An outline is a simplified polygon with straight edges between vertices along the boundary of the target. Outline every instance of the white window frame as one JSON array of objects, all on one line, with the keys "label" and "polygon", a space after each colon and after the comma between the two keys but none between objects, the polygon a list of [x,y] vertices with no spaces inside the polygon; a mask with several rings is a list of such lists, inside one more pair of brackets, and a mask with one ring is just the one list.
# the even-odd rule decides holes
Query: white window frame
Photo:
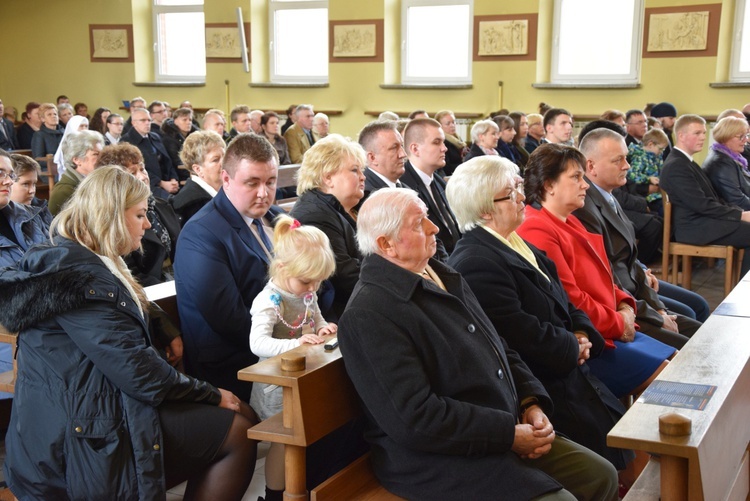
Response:
[{"label": "white window frame", "polygon": [[[328,0],[301,0],[297,1],[287,0],[269,0],[269,70],[270,80],[272,83],[327,84],[329,80],[329,68],[327,68],[326,75],[322,76],[318,75],[281,75],[277,73],[276,64],[276,29],[275,16],[277,11],[300,9],[325,9],[328,11],[329,4]],[[328,56],[328,27],[327,25],[325,30],[326,42],[326,49],[325,53],[327,65],[331,62]]]},{"label": "white window frame", "polygon": [[[551,60],[551,82],[562,84],[638,84],[640,80],[641,56],[645,8],[643,0],[634,0],[634,9],[631,44],[631,59],[628,73],[618,74],[584,74],[572,75],[559,73],[559,58],[561,26],[561,13],[563,0],[554,0],[553,37]],[[617,20],[609,19],[605,22],[617,22]]]},{"label": "white window frame", "polygon": [[[473,10],[474,0],[401,0],[401,83],[408,85],[464,85],[472,83],[473,58],[473,33],[474,17]],[[408,9],[412,7],[433,6],[449,6],[452,5],[468,5],[469,9],[468,43],[467,58],[467,75],[463,77],[417,77],[408,75],[409,62],[408,57]],[[435,37],[442,36],[439,31],[441,27],[435,26]],[[447,60],[445,64],[451,64]]]},{"label": "white window frame", "polygon": [[[154,77],[156,82],[164,83],[169,82],[184,82],[205,83],[206,77],[205,70],[203,75],[172,75],[162,71],[162,52],[160,49],[161,40],[159,26],[159,15],[169,13],[186,13],[195,12],[204,13],[204,4],[188,5],[189,4],[177,5],[159,5],[156,0],[152,0],[152,22],[154,46]],[[204,27],[200,34],[205,38],[205,16],[204,18]],[[203,63],[205,69],[205,55]]]},{"label": "white window frame", "polygon": [[750,82],[750,71],[740,71],[740,62],[742,54],[741,50],[743,38],[750,35],[750,25],[746,32],[743,28],[743,22],[746,10],[749,6],[746,0],[736,0],[734,26],[732,41],[732,46],[731,63],[729,77],[729,81],[734,82]]}]

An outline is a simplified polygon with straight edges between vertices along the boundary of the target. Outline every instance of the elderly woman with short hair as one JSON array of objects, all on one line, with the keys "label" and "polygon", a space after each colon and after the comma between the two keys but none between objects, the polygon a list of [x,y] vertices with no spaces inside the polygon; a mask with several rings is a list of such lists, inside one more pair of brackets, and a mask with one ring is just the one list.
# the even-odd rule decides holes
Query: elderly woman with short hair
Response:
[{"label": "elderly woman with short hair", "polygon": [[[31,143],[32,157],[38,158],[44,157],[49,154],[55,154],[63,138],[63,131],[59,126],[59,120],[57,108],[53,103],[43,103],[39,108],[39,115],[42,121],[40,128],[32,137]],[[43,161],[44,167],[46,167],[46,161]]]},{"label": "elderly woman with short hair", "polygon": [[728,116],[719,121],[712,131],[715,143],[710,146],[710,151],[703,164],[703,168],[717,193],[725,202],[739,207],[746,211],[750,209],[750,184],[746,176],[750,176],[747,159],[742,154],[748,141],[748,121],[736,117]]},{"label": "elderly woman with short hair", "polygon": [[217,194],[222,185],[221,175],[222,165],[226,144],[223,139],[217,132],[207,130],[194,132],[186,138],[180,156],[184,166],[190,170],[190,177],[180,191],[169,200],[172,206],[179,217],[182,226]]},{"label": "elderly woman with short hair", "polygon": [[597,358],[605,348],[605,341],[584,312],[571,303],[559,278],[555,264],[534,246],[524,241],[515,231],[524,219],[523,183],[516,165],[504,158],[481,156],[464,163],[456,170],[447,187],[446,194],[464,236],[458,243],[448,262],[468,283],[489,319],[511,349],[515,350],[545,387],[555,407],[552,424],[569,438],[607,458],[619,470],[624,470],[633,457],[628,451],[607,447],[606,435],[625,411],[618,399],[592,374],[586,362],[590,357]]},{"label": "elderly woman with short hair", "polygon": [[476,121],[471,130],[471,137],[473,144],[464,158],[464,162],[478,156],[489,155],[498,155],[496,149],[500,135],[500,130],[497,124],[491,119]]},{"label": "elderly woman with short hair", "polygon": [[302,223],[314,226],[322,230],[329,238],[336,260],[336,271],[330,279],[335,291],[332,309],[337,316],[341,315],[358,279],[361,256],[355,240],[357,214],[355,209],[364,195],[364,169],[366,160],[364,151],[359,144],[337,134],[332,134],[315,143],[305,154],[298,175],[297,191],[300,197],[290,214]]},{"label": "elderly woman with short hair", "polygon": [[104,138],[99,132],[85,130],[68,134],[61,145],[66,169],[52,191],[49,202],[49,210],[54,216],[60,211],[65,203],[71,196],[81,181],[95,169],[98,157],[104,146]]}]

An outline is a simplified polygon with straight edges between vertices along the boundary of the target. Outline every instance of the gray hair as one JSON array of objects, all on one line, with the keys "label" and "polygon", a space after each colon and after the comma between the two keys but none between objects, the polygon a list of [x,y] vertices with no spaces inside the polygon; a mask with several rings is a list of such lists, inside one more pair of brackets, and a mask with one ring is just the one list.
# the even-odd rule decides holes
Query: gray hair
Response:
[{"label": "gray hair", "polygon": [[313,106],[310,104],[299,104],[295,109],[295,116],[297,116],[300,111],[303,110],[308,110],[313,111]]},{"label": "gray hair", "polygon": [[74,114],[75,114],[75,112],[73,106],[68,103],[63,103],[57,106],[58,110],[58,112],[60,112],[64,109],[67,109]]},{"label": "gray hair", "polygon": [[104,138],[99,132],[88,130],[69,133],[62,143],[62,151],[66,168],[76,169],[77,167],[73,160],[83,158],[89,150],[94,150],[98,144],[101,150],[104,146]]},{"label": "gray hair", "polygon": [[414,204],[426,209],[425,205],[414,190],[401,188],[383,188],[371,194],[359,210],[357,221],[357,240],[359,249],[363,256],[380,253],[377,241],[380,236],[396,239],[403,225],[403,216],[409,207]]},{"label": "gray hair", "polygon": [[399,120],[399,116],[395,113],[390,111],[384,111],[378,116],[378,120],[382,121],[389,120],[395,121]]},{"label": "gray hair", "polygon": [[472,142],[477,142],[480,135],[486,134],[491,127],[499,131],[499,127],[493,120],[487,119],[476,122],[473,126],[471,130],[471,136]]},{"label": "gray hair", "polygon": [[587,158],[594,154],[600,142],[605,139],[611,139],[615,141],[620,141],[624,142],[624,138],[621,135],[614,131],[604,127],[600,127],[591,131],[585,135],[579,146],[580,150],[584,155]]},{"label": "gray hair", "polygon": [[466,232],[476,227],[483,221],[482,216],[493,212],[494,196],[497,191],[501,191],[513,186],[514,177],[519,173],[518,167],[510,160],[502,157],[486,155],[475,157],[458,166],[451,177],[446,189],[446,194],[450,206],[456,218],[461,231]]}]

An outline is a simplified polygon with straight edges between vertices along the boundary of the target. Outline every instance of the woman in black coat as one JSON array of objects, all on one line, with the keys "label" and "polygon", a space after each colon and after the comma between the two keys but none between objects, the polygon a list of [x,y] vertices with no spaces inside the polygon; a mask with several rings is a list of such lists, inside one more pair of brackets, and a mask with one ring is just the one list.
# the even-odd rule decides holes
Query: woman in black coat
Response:
[{"label": "woman in black coat", "polygon": [[633,457],[630,452],[606,446],[606,435],[625,411],[618,399],[590,372],[585,362],[590,357],[596,357],[604,348],[604,339],[596,330],[585,313],[571,304],[557,274],[555,265],[539,250],[523,241],[514,231],[523,220],[523,193],[516,167],[506,159],[483,157],[465,163],[456,171],[447,188],[447,197],[465,234],[449,260],[449,264],[463,275],[498,332],[520,356],[546,388],[556,408],[551,420],[554,426],[568,437],[605,457],[619,470],[624,470]]},{"label": "woman in black coat", "polygon": [[726,117],[717,123],[713,130],[713,136],[717,143],[711,145],[709,154],[703,164],[703,168],[717,193],[726,203],[740,207],[745,211],[750,210],[750,183],[744,172],[748,172],[748,163],[742,154],[748,139],[748,125],[745,120],[734,117]]},{"label": "woman in black coat", "polygon": [[500,136],[500,131],[498,125],[492,120],[482,120],[475,123],[471,130],[471,134],[473,143],[468,152],[464,158],[464,162],[478,156],[490,155],[497,156],[498,154],[496,150]]},{"label": "woman in black coat", "polygon": [[361,257],[355,240],[356,226],[356,207],[364,195],[364,176],[365,156],[364,151],[360,145],[337,134],[331,134],[316,143],[306,152],[299,170],[297,190],[300,196],[290,214],[302,223],[317,227],[327,235],[336,259],[336,270],[330,280],[335,290],[332,310],[338,317],[342,314],[359,276],[359,270]]},{"label": "woman in black coat", "polygon": [[189,176],[187,170],[180,168],[183,164],[180,155],[185,140],[189,135],[198,130],[192,121],[192,110],[189,108],[181,108],[173,112],[173,117],[165,120],[161,127],[164,146],[169,154],[170,158],[178,173],[180,181],[185,181]]}]

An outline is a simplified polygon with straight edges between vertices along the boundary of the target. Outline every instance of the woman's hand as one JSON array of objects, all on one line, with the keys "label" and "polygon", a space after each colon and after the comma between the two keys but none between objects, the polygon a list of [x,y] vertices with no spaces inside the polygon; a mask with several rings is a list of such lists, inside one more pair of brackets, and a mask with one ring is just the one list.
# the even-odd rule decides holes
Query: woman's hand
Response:
[{"label": "woman's hand", "polygon": [[336,323],[329,323],[327,326],[322,328],[317,331],[317,335],[320,336],[328,335],[336,333],[338,328]]},{"label": "woman's hand", "polygon": [[625,303],[619,303],[617,313],[622,316],[624,324],[624,330],[622,335],[619,340],[622,342],[633,342],[635,335],[635,314],[633,308]]},{"label": "woman's hand", "polygon": [[313,334],[304,334],[299,339],[299,345],[306,344],[320,344],[325,342],[325,339],[323,337]]},{"label": "woman's hand", "polygon": [[240,412],[240,399],[231,392],[230,391],[219,388],[220,393],[222,398],[220,404],[219,402],[219,407],[231,410],[235,412]]},{"label": "woman's hand", "polygon": [[576,332],[575,335],[578,341],[579,345],[579,351],[578,364],[583,365],[586,360],[590,358],[590,350],[593,345],[585,334],[581,332]]},{"label": "woman's hand", "polygon": [[183,344],[181,336],[176,336],[165,349],[167,357],[167,360],[170,365],[175,366],[182,360],[183,354]]}]

